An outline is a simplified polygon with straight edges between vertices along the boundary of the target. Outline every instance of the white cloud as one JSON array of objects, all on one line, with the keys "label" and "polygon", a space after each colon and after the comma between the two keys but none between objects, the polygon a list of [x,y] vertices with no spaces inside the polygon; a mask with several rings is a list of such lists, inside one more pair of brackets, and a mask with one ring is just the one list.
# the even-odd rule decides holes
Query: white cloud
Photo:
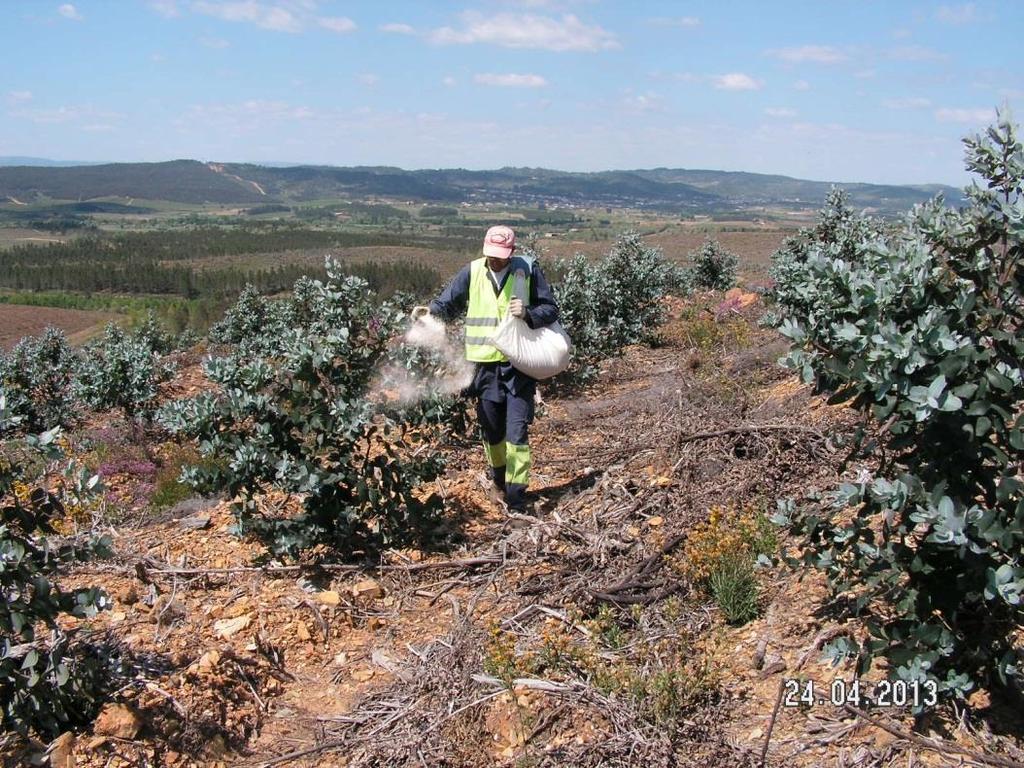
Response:
[{"label": "white cloud", "polygon": [[811,87],[809,82],[805,80],[798,80],[793,83],[793,88],[798,91],[808,91]]},{"label": "white cloud", "polygon": [[947,55],[924,46],[916,45],[909,45],[905,46],[901,46],[890,49],[887,54],[890,59],[901,61],[937,61],[944,60],[949,57]]},{"label": "white cloud", "polygon": [[73,4],[66,3],[59,6],[57,10],[62,17],[72,20],[81,21],[83,17],[82,17]]},{"label": "white cloud", "polygon": [[203,104],[192,105],[186,115],[176,121],[179,126],[190,126],[203,123],[228,125],[241,129],[256,130],[262,122],[306,120],[316,118],[318,113],[307,107],[291,105],[287,102],[275,100],[254,99],[239,103]]},{"label": "white cloud", "polygon": [[936,12],[936,18],[943,23],[953,25],[965,25],[977,20],[976,8],[974,2],[961,5],[951,6],[944,5],[939,7]]},{"label": "white cloud", "polygon": [[769,107],[764,110],[765,114],[771,117],[780,118],[793,118],[797,116],[797,112],[793,109],[782,107]]},{"label": "white cloud", "polygon": [[413,35],[417,32],[414,27],[408,24],[402,23],[388,23],[379,26],[378,29],[381,31],[396,34]]},{"label": "white cloud", "polygon": [[7,114],[12,117],[26,119],[37,124],[71,124],[86,121],[90,124],[94,124],[98,121],[105,123],[115,122],[123,118],[122,114],[99,109],[91,105],[71,105],[48,109],[23,107],[10,110]]},{"label": "white cloud", "polygon": [[640,94],[627,93],[623,100],[623,104],[627,109],[638,112],[655,112],[664,110],[664,105],[662,97],[658,94],[653,92],[649,92]]},{"label": "white cloud", "polygon": [[442,84],[447,87],[451,87],[456,86],[457,82],[456,78],[449,76],[445,76],[442,80]]},{"label": "white cloud", "polygon": [[889,99],[883,100],[883,106],[896,110],[923,109],[929,108],[932,103],[930,99],[923,97],[904,97],[906,98]]},{"label": "white cloud", "polygon": [[535,48],[553,51],[582,51],[591,52],[619,48],[619,43],[615,35],[596,25],[587,25],[574,15],[567,14],[558,19],[546,16],[524,15],[501,13],[492,16],[471,11],[461,14],[461,27],[457,29],[449,26],[438,28],[429,33],[430,41],[439,45],[480,43],[507,48]]},{"label": "white cloud", "polygon": [[33,96],[32,91],[27,90],[8,91],[7,97],[9,102],[14,104],[27,102],[32,100]]},{"label": "white cloud", "polygon": [[533,74],[517,74],[513,73],[503,74],[499,74],[483,73],[474,75],[474,82],[480,84],[501,87],[522,87],[533,88],[544,87],[548,85],[547,80],[541,76]]},{"label": "white cloud", "polygon": [[372,87],[379,83],[380,79],[379,75],[372,73],[362,73],[356,76],[357,81],[361,84],[368,87]]},{"label": "white cloud", "polygon": [[337,33],[348,33],[354,31],[357,25],[352,19],[345,17],[323,17],[318,19],[319,26]]},{"label": "white cloud", "polygon": [[289,10],[280,6],[272,6],[250,0],[238,0],[227,2],[215,2],[211,0],[194,0],[191,6],[196,12],[231,22],[251,23],[268,30],[294,33],[302,30],[302,22]]},{"label": "white cloud", "polygon": [[870,68],[853,72],[853,77],[857,79],[870,79],[876,76],[877,72],[874,68]]},{"label": "white cloud", "polygon": [[200,44],[207,48],[216,49],[225,49],[230,47],[230,43],[227,39],[212,37],[201,37],[199,40]]},{"label": "white cloud", "polygon": [[990,108],[940,108],[935,111],[935,117],[938,121],[943,122],[971,123],[980,125],[992,122],[995,118],[996,114],[994,109]]},{"label": "white cloud", "polygon": [[706,78],[691,72],[673,72],[666,75],[658,74],[654,76],[659,79],[666,76],[675,81],[687,83],[696,83],[704,81]]},{"label": "white cloud", "polygon": [[789,63],[805,63],[832,64],[841,62],[847,59],[846,55],[834,47],[822,45],[805,45],[801,46],[768,50],[767,54]]},{"label": "white cloud", "polygon": [[648,23],[655,26],[672,28],[691,29],[701,26],[701,22],[700,18],[692,16],[683,16],[681,17],[657,17],[649,19]]},{"label": "white cloud", "polygon": [[150,0],[149,5],[151,9],[160,15],[166,18],[174,18],[179,16],[180,12],[176,0]]},{"label": "white cloud", "polygon": [[761,88],[761,83],[748,75],[741,73],[730,73],[712,77],[711,80],[715,88],[722,90],[738,91],[757,90]]}]

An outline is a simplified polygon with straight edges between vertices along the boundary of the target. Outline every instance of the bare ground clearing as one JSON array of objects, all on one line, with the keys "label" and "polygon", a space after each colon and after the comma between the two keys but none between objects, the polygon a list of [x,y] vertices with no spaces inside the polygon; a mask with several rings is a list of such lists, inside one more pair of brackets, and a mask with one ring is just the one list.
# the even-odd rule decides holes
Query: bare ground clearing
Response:
[{"label": "bare ground clearing", "polygon": [[83,342],[102,325],[116,317],[113,313],[94,311],[7,304],[0,304],[0,349],[9,350],[24,336],[37,335],[50,326],[62,329],[72,344]]}]

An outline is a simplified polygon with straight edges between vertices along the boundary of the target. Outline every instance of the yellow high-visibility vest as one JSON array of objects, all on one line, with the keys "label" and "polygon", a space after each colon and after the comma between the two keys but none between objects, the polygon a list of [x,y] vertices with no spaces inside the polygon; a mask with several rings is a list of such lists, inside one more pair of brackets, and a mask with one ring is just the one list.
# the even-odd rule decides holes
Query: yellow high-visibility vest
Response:
[{"label": "yellow high-visibility vest", "polygon": [[531,264],[521,257],[511,258],[510,272],[500,293],[496,294],[487,270],[486,257],[482,257],[471,262],[468,308],[465,323],[465,354],[467,360],[480,363],[507,362],[507,357],[488,341],[508,309],[509,305],[516,292],[517,272],[522,271],[525,278],[522,282],[523,304],[529,304]]}]

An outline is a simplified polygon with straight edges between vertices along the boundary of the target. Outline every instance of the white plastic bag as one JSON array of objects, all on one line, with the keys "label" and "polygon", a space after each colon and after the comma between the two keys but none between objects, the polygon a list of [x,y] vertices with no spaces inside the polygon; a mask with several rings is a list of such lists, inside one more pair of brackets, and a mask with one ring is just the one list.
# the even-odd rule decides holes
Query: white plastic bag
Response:
[{"label": "white plastic bag", "polygon": [[571,341],[559,322],[540,328],[530,328],[524,320],[507,314],[498,326],[490,340],[491,344],[501,351],[515,368],[534,379],[547,379],[563,371],[570,365]]}]

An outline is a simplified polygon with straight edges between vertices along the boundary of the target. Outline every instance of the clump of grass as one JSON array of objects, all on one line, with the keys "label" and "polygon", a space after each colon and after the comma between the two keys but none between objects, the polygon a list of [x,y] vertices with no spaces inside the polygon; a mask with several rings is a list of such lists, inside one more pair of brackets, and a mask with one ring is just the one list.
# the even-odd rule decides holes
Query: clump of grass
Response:
[{"label": "clump of grass", "polygon": [[515,636],[492,623],[484,660],[484,670],[509,685],[518,677],[541,676],[553,679],[583,679],[607,696],[618,697],[628,701],[640,716],[652,723],[670,729],[677,728],[682,715],[715,699],[719,684],[717,673],[709,658],[686,633],[645,643],[639,629],[621,625],[613,608],[603,605],[593,618],[577,622],[589,632],[584,636],[560,621],[546,622],[533,646],[517,650]]},{"label": "clump of grass", "polygon": [[682,336],[688,346],[705,353],[709,353],[718,350],[739,348],[749,345],[751,336],[750,324],[741,317],[726,315],[718,317],[695,306],[689,306],[681,313],[682,327]]},{"label": "clump of grass", "polygon": [[157,511],[169,508],[182,501],[194,495],[194,491],[186,484],[179,481],[182,467],[188,465],[194,465],[202,463],[202,458],[196,450],[191,447],[171,444],[166,451],[160,466],[156,472],[149,504],[150,510]]},{"label": "clump of grass", "polygon": [[751,560],[744,556],[736,556],[722,560],[708,578],[708,586],[726,621],[730,624],[743,624],[759,616],[759,591],[758,584]]},{"label": "clump of grass", "polygon": [[697,526],[691,533],[681,555],[673,561],[673,567],[691,581],[708,592],[720,607],[727,622],[734,624],[742,624],[756,617],[760,611],[760,589],[754,565],[761,556],[772,557],[777,553],[780,544],[777,531],[765,514],[755,504],[712,506],[707,521]]}]

